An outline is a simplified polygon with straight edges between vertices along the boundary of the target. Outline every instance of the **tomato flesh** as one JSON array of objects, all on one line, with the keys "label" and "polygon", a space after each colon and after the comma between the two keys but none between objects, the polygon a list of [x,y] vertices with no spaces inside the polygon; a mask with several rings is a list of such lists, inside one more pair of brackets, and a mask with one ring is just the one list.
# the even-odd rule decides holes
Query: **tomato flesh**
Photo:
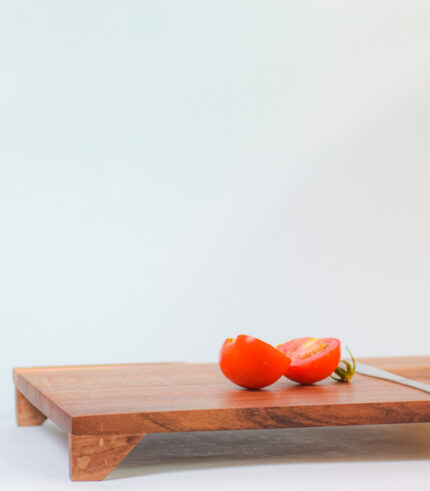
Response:
[{"label": "tomato flesh", "polygon": [[219,365],[223,374],[232,382],[242,387],[249,389],[259,389],[265,387],[274,383],[285,373],[290,362],[289,357],[271,345],[259,339],[245,335],[238,335],[235,339],[231,338],[226,339],[221,348],[219,356]]},{"label": "tomato flesh", "polygon": [[304,384],[311,384],[324,379],[333,373],[337,367],[339,363],[341,355],[341,344],[338,338],[322,338],[318,339],[309,337],[305,337],[291,340],[276,347],[291,359],[291,362],[284,373],[285,376],[291,380]]}]

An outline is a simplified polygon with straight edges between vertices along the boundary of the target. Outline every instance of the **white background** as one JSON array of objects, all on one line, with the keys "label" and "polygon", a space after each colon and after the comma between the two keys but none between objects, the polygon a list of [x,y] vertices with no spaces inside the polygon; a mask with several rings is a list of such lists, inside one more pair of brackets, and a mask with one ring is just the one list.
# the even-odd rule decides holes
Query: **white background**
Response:
[{"label": "white background", "polygon": [[[2,338],[0,363],[1,415],[12,440],[17,441],[18,431],[44,432],[40,429],[14,429],[12,371],[13,366],[180,360],[215,361],[223,339],[241,333],[252,334],[275,344],[300,336],[338,336],[357,356],[428,354],[430,339],[430,233],[429,229],[430,183],[430,4],[423,2],[171,2],[51,2],[0,2],[0,322]],[[54,479],[47,464],[37,476]],[[25,463],[15,464],[17,475]]]}]

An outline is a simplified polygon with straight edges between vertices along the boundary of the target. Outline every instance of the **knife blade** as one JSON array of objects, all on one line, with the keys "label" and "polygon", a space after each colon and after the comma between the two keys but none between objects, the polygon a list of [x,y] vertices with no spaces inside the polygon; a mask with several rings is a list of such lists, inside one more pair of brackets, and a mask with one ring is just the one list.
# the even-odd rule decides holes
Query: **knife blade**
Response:
[{"label": "knife blade", "polygon": [[430,385],[404,377],[369,365],[360,362],[356,362],[356,372],[364,375],[378,378],[390,381],[424,391],[430,394]]}]

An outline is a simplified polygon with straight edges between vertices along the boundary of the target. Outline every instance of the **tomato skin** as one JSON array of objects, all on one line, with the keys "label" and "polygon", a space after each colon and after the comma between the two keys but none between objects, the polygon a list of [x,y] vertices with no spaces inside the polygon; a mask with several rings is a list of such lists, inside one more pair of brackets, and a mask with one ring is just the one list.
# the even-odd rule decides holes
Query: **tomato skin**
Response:
[{"label": "tomato skin", "polygon": [[279,350],[267,343],[251,336],[243,335],[238,335],[235,339],[229,338],[225,340],[221,348],[219,356],[219,365],[223,374],[232,382],[242,387],[249,389],[259,389],[272,384],[278,380],[285,372],[291,360]]},{"label": "tomato skin", "polygon": [[318,339],[307,337],[292,340],[276,347],[292,359],[284,374],[289,379],[302,384],[311,384],[322,380],[332,374],[336,369],[339,363],[341,355],[341,344],[338,338],[324,338]]}]

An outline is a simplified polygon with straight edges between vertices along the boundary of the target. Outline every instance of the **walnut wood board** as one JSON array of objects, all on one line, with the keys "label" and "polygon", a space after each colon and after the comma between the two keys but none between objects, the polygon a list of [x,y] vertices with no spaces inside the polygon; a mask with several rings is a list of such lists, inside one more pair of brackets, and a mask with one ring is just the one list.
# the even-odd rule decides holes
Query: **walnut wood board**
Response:
[{"label": "walnut wood board", "polygon": [[[338,383],[329,379],[311,386],[298,385],[284,378],[264,390],[250,391],[234,386],[222,375],[217,364],[160,363],[154,364],[22,368],[14,369],[14,379],[17,391],[17,421],[20,426],[41,424],[48,417],[69,434],[70,473],[73,480],[99,480],[105,478],[146,433],[326,426],[430,422],[430,394],[402,385],[357,374],[349,384]],[[430,383],[430,356],[422,357],[370,358],[361,361],[409,378]]]}]

